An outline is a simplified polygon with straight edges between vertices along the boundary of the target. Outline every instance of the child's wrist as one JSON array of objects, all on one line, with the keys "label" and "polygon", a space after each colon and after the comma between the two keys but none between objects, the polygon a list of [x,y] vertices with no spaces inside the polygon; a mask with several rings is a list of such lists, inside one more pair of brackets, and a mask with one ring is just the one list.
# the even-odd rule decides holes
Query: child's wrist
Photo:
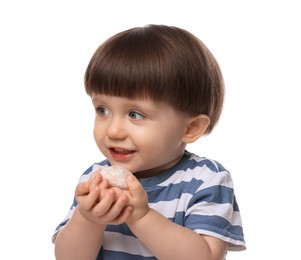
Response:
[{"label": "child's wrist", "polygon": [[149,216],[151,213],[152,209],[148,207],[144,212],[135,213],[135,208],[132,213],[133,214],[137,216],[131,217],[131,215],[126,223],[129,227],[137,226],[141,224],[140,223],[146,222],[149,217]]}]

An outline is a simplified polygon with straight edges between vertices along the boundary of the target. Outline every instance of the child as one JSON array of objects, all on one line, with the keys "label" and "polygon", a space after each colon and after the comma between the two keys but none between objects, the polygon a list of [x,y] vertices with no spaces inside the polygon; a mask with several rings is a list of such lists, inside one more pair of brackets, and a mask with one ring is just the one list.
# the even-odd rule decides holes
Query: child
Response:
[{"label": "child", "polygon": [[[204,44],[192,34],[180,28],[161,25],[150,25],[145,27],[129,29],[110,38],[97,49],[88,66],[85,75],[85,88],[91,99],[96,112],[94,131],[94,137],[97,145],[107,160],[94,164],[82,175],[75,192],[75,199],[67,217],[57,228],[54,237],[56,259],[71,259],[181,259],[225,259],[228,250],[243,250],[245,246],[239,210],[234,193],[230,174],[217,162],[191,153],[186,150],[186,145],[211,132],[219,118],[222,108],[224,92],[222,75],[216,60]],[[135,175],[127,179],[128,189],[124,190],[111,186],[101,176],[101,168],[113,165],[122,166]]]}]

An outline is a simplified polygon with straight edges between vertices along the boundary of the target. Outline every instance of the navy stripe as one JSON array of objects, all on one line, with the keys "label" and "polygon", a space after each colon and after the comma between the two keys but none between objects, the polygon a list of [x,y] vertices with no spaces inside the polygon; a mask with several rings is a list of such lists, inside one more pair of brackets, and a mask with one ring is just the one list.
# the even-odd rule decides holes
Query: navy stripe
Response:
[{"label": "navy stripe", "polygon": [[93,169],[93,165],[89,167],[82,175],[89,175],[87,174],[91,173],[92,169]]},{"label": "navy stripe", "polygon": [[67,220],[66,220],[62,222],[56,227],[55,231],[59,230],[59,229],[65,225],[69,220],[68,218]]},{"label": "navy stripe", "polygon": [[235,240],[244,241],[243,236],[243,231],[241,226],[232,226],[230,222],[223,218],[219,216],[213,215],[214,216],[200,215],[196,215],[192,214],[187,217],[185,221],[185,225],[186,227],[194,230],[196,229],[200,229],[209,231],[220,234],[221,235],[225,237],[231,238]]},{"label": "navy stripe", "polygon": [[233,209],[233,211],[238,212],[239,212],[239,207],[237,203],[235,195],[234,196]]},{"label": "navy stripe", "polygon": [[107,225],[105,230],[111,232],[115,232],[120,233],[124,235],[129,236],[136,237],[128,227],[126,224],[122,224],[120,225]]},{"label": "navy stripe", "polygon": [[184,226],[185,214],[186,213],[182,211],[180,212],[176,212],[174,217],[173,218],[169,218],[169,220],[179,225]]},{"label": "navy stripe", "polygon": [[179,199],[182,195],[183,193],[194,194],[195,194],[199,187],[202,185],[203,181],[201,180],[192,179],[190,182],[185,182],[183,181],[179,183],[175,184],[170,184],[167,186],[158,186],[154,189],[150,190],[146,190],[148,194],[149,203],[155,203],[161,201],[170,201],[175,199]]},{"label": "navy stripe", "polygon": [[220,162],[214,161],[216,164],[218,168],[218,172],[222,172],[227,171],[224,167],[224,166],[219,163]]},{"label": "navy stripe", "polygon": [[[213,163],[213,161],[205,158],[200,157],[196,157],[193,155],[191,156],[188,157],[190,158],[184,158],[187,160],[182,160],[183,164],[180,164],[179,167],[176,167],[172,169],[174,172],[178,170],[183,170],[185,171],[189,169],[193,169],[197,167],[202,167],[206,166],[209,169],[214,172],[218,172],[219,170],[216,164],[215,164],[216,162]],[[200,159],[202,159],[197,161],[196,158]]]},{"label": "navy stripe", "polygon": [[74,196],[72,207],[71,205],[70,210],[74,207],[76,207],[78,204],[76,199]]},{"label": "navy stripe", "polygon": [[233,189],[225,186],[219,185],[215,185],[199,191],[193,196],[188,205],[188,208],[192,207],[193,205],[203,201],[221,204],[228,203],[232,204],[234,199],[234,194]]},{"label": "navy stripe", "polygon": [[100,162],[96,163],[97,165],[102,166],[111,166],[111,165],[109,161],[110,160],[105,159],[107,160],[104,160]]},{"label": "navy stripe", "polygon": [[155,260],[158,258],[152,257],[146,257],[137,255],[129,254],[128,253],[112,251],[101,249],[99,254],[96,260],[121,260],[119,259],[126,260]]}]

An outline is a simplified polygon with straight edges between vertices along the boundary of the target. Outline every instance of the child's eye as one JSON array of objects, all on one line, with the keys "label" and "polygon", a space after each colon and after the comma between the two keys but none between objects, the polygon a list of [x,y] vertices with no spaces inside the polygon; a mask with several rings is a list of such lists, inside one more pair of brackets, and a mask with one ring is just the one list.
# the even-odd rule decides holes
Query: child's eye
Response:
[{"label": "child's eye", "polygon": [[136,120],[143,119],[145,116],[142,114],[138,112],[132,111],[129,113],[129,117]]},{"label": "child's eye", "polygon": [[96,111],[99,115],[103,116],[107,116],[109,114],[109,110],[107,108],[103,107],[99,107],[95,109],[97,110]]}]

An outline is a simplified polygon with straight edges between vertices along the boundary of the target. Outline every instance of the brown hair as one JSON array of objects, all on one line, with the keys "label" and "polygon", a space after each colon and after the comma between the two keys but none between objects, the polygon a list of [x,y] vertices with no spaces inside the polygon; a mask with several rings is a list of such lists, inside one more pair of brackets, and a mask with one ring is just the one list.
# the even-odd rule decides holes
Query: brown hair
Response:
[{"label": "brown hair", "polygon": [[89,62],[85,75],[85,85],[86,91],[89,95],[93,93],[119,96],[129,98],[149,98],[155,100],[167,102],[175,108],[192,116],[203,114],[207,115],[211,121],[206,133],[210,133],[220,116],[222,108],[224,95],[224,87],[222,74],[215,58],[205,45],[196,37],[189,32],[180,28],[161,25],[149,25],[147,26],[134,28],[118,33],[99,46]]}]

